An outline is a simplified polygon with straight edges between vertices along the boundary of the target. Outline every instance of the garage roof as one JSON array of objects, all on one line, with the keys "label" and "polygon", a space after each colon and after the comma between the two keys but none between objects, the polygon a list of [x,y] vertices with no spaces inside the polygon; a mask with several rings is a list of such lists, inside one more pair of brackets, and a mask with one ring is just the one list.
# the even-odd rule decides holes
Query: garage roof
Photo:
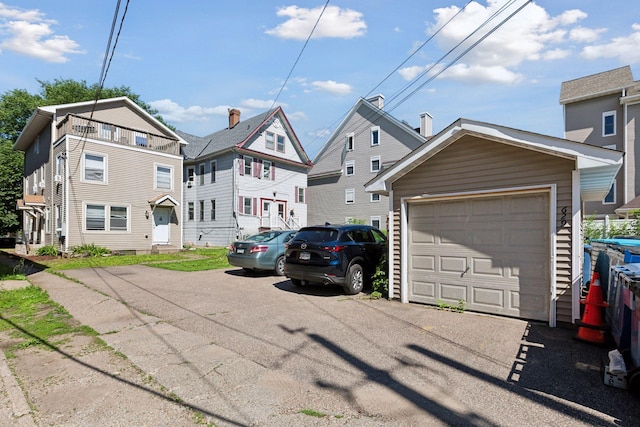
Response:
[{"label": "garage roof", "polygon": [[388,195],[391,184],[460,138],[466,135],[471,135],[493,141],[536,151],[559,157],[575,160],[576,168],[580,173],[581,196],[583,201],[595,201],[602,200],[609,191],[613,181],[623,162],[623,152],[571,141],[559,138],[477,121],[460,118],[427,142],[381,173],[365,185],[365,191]]}]

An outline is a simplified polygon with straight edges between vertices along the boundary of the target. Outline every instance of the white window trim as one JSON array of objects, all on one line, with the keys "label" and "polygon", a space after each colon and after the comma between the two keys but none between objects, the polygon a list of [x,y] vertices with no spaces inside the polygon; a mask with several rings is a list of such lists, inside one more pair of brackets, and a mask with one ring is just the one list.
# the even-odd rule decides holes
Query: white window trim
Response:
[{"label": "white window trim", "polygon": [[306,196],[305,198],[306,188],[304,187],[298,187],[297,190],[297,194],[295,195],[296,203],[300,203],[305,204],[306,202]]},{"label": "white window trim", "polygon": [[[253,177],[253,162],[256,160],[251,156],[246,156],[246,154],[243,158],[243,172],[244,176],[251,177],[249,178]],[[249,167],[249,173],[247,173],[247,165],[251,165]]]},{"label": "white window trim", "polygon": [[[375,173],[379,172],[380,171],[382,167],[381,162],[381,156],[377,155],[378,156],[371,156],[370,159],[370,172]],[[376,159],[378,162],[378,169],[376,170],[373,169],[373,163]]]},{"label": "white window trim", "polygon": [[[355,189],[353,188],[347,188],[349,189],[345,189],[345,204],[354,204],[355,202]],[[352,196],[352,200],[350,202],[349,199],[349,194],[353,195]]]},{"label": "white window trim", "polygon": [[[286,137],[283,135],[276,134],[275,139],[275,148],[276,152],[283,153],[287,152],[286,151]],[[279,139],[282,138],[282,148],[280,151],[279,146]]]},{"label": "white window trim", "polygon": [[[166,191],[173,191],[174,189],[173,180],[174,182],[174,167],[170,165],[157,163],[154,163],[154,188],[155,190]],[[170,188],[162,188],[158,187],[158,169],[159,167],[168,168],[170,171]]]},{"label": "white window trim", "polygon": [[[346,162],[345,163],[345,168],[344,172],[345,176],[354,176],[355,174],[355,162],[354,160],[350,160]],[[352,166],[353,172],[351,173],[348,172],[349,166]]]},{"label": "white window trim", "polygon": [[[370,193],[370,202],[373,203],[379,203],[381,200],[380,195],[376,193]],[[377,196],[378,198],[376,201],[374,198],[374,196]]]},{"label": "white window trim", "polygon": [[371,216],[370,219],[370,225],[374,226],[374,221],[377,220],[379,225],[377,226],[376,227],[380,229],[382,225],[381,220],[381,216]]},{"label": "white window trim", "polygon": [[[381,137],[380,128],[379,126],[375,126],[370,128],[370,145],[373,146],[379,146],[381,142]],[[373,138],[374,132],[376,132],[377,130],[378,138],[378,142],[374,144]]]},{"label": "white window trim", "polygon": [[[276,146],[276,137],[275,133],[268,131],[266,131],[265,134],[265,149],[272,150],[274,150],[275,152]],[[272,142],[272,146],[269,146],[268,143],[268,136],[270,136],[272,137],[271,144]]]},{"label": "white window trim", "polygon": [[[194,166],[189,166],[188,168],[187,166],[187,172],[186,176],[187,178],[187,182],[190,184],[188,185],[192,185],[195,180],[196,175],[196,171]],[[190,173],[191,170],[191,175]]]},{"label": "white window trim", "polygon": [[[613,194],[613,201],[611,202],[606,202],[606,194],[602,201],[602,204],[605,205],[615,205],[617,201],[616,193],[617,189],[617,182],[614,180],[612,184]],[[607,196],[609,193],[608,191]]]},{"label": "white window trim", "polygon": [[[81,178],[81,182],[95,184],[99,184],[104,185],[108,183],[108,158],[106,154],[99,153],[93,152],[85,152],[82,156],[82,165]],[[103,161],[103,177],[102,181],[91,180],[87,180],[85,177],[86,155],[98,156],[96,157],[102,157]]]},{"label": "white window trim", "polygon": [[[355,136],[354,132],[351,132],[347,134],[345,138],[345,144],[346,150],[347,152],[354,151],[355,147]],[[349,147],[349,139],[351,142],[351,147]]]},{"label": "white window trim", "polygon": [[[611,111],[603,112],[602,117],[602,136],[605,137],[615,136],[617,132],[617,112],[615,110]],[[610,116],[614,117],[613,118],[613,133],[609,134],[605,134],[605,119]]]},{"label": "white window trim", "polygon": [[[115,203],[111,204],[102,202],[97,202],[85,201],[83,204],[83,210],[82,227],[84,233],[111,233],[126,234],[131,232],[131,220],[132,222],[131,214],[132,210],[130,204],[121,204]],[[104,207],[104,230],[87,230],[87,208],[89,205],[100,206]],[[118,229],[111,229],[111,207],[121,207],[126,209],[127,225],[126,230]],[[56,213],[56,223],[60,219],[58,211]],[[55,225],[58,229],[58,224]]]},{"label": "white window trim", "polygon": [[273,162],[268,160],[263,160],[262,165],[261,178],[269,180],[271,177],[272,172]]}]

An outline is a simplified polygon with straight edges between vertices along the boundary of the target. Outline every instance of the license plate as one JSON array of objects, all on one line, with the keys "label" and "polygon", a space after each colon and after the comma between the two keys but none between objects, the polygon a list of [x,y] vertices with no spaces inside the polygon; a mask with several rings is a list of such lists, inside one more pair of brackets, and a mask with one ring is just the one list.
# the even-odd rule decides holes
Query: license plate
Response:
[{"label": "license plate", "polygon": [[241,254],[242,254],[246,251],[245,250],[244,248],[238,248],[236,251],[236,253]]},{"label": "license plate", "polygon": [[302,252],[299,254],[299,258],[300,260],[304,260],[306,261],[310,260],[310,253],[308,252]]}]

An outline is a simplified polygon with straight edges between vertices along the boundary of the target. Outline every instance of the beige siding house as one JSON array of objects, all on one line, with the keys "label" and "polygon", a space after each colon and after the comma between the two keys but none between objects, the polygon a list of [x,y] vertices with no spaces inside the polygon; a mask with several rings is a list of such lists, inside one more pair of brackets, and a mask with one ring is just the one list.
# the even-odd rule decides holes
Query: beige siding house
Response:
[{"label": "beige siding house", "polygon": [[71,251],[74,247],[92,243],[115,251],[145,253],[182,247],[182,158],[180,148],[184,141],[128,98],[124,97],[96,101],[40,107],[34,113],[16,142],[14,149],[25,152],[24,196],[17,204],[23,212],[26,251],[31,252],[43,245],[53,245],[63,252]]},{"label": "beige siding house", "polygon": [[582,202],[602,199],[623,162],[621,152],[490,124],[460,119],[366,184],[366,191],[389,195],[390,235],[390,297],[406,302],[437,304],[443,302],[456,305],[462,300],[468,310],[546,321],[553,327],[558,322],[572,322],[579,317],[579,288],[581,269],[582,240],[580,235]]}]

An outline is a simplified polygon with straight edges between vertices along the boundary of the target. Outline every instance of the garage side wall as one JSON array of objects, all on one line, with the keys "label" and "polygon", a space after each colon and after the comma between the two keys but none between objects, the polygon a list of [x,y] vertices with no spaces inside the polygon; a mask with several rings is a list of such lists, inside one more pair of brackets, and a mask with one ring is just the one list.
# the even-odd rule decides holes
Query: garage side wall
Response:
[{"label": "garage side wall", "polygon": [[557,320],[563,322],[571,322],[572,305],[571,294],[571,253],[572,171],[574,167],[574,161],[472,136],[466,135],[429,159],[393,183],[394,251],[394,298],[400,298],[401,273],[400,268],[400,237],[402,233],[400,217],[401,198],[427,195],[433,196],[466,192],[490,192],[501,189],[555,184],[557,193],[555,226],[556,236],[556,264]]}]

